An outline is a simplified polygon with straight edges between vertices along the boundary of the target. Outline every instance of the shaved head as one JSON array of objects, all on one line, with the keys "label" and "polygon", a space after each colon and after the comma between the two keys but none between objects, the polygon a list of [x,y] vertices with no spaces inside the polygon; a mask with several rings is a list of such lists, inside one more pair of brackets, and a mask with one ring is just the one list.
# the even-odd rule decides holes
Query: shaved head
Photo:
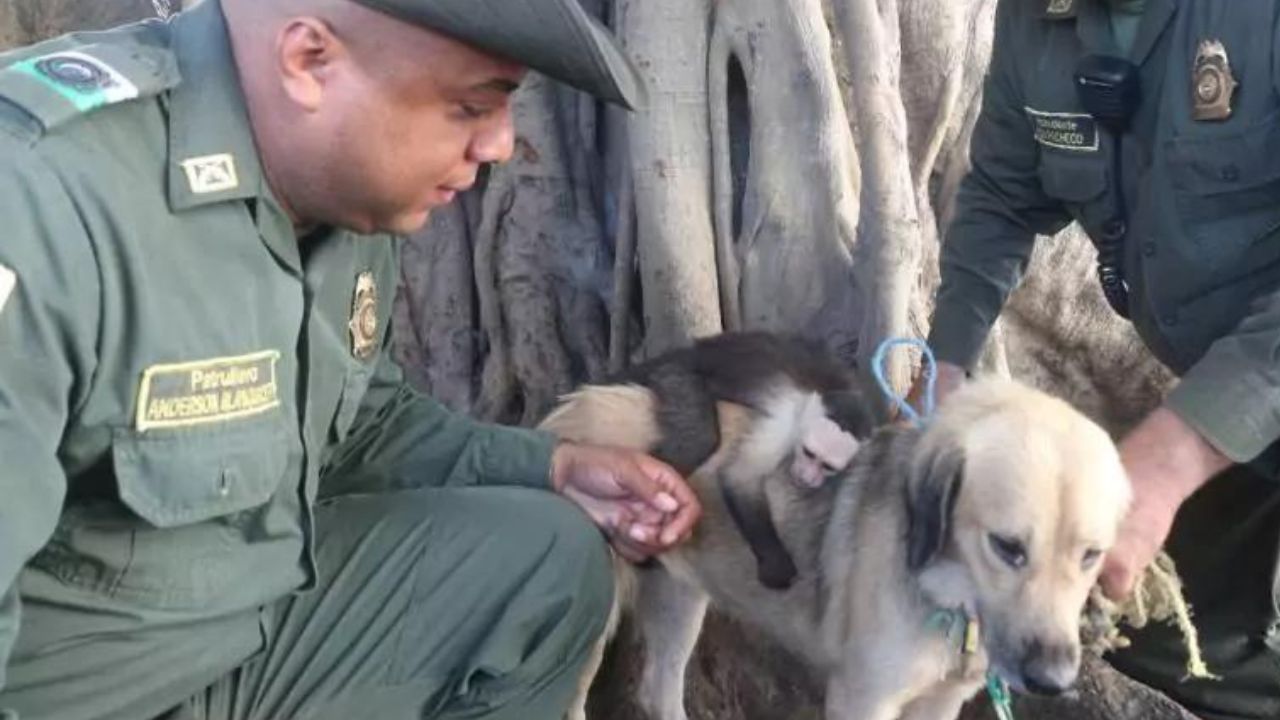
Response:
[{"label": "shaved head", "polygon": [[507,160],[514,141],[509,99],[524,75],[523,67],[440,34],[347,0],[222,0],[236,62],[264,169],[274,195],[299,228],[333,224],[359,232],[409,233],[424,225],[431,209],[448,202],[473,183],[481,164]]},{"label": "shaved head", "polygon": [[[232,36],[263,41],[252,45],[267,51],[277,35],[292,24],[311,21],[325,28],[351,57],[371,72],[391,76],[406,69],[415,55],[431,53],[430,44],[442,45],[452,43],[448,38],[402,21],[349,0],[222,0],[225,11],[232,20]],[[249,62],[262,61],[261,58],[248,57]]]}]

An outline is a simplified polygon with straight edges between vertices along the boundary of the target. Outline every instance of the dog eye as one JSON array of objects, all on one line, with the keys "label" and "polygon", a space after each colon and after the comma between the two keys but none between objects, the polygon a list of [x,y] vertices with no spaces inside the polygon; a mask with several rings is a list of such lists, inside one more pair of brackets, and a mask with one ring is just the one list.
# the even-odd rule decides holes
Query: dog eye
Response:
[{"label": "dog eye", "polygon": [[989,540],[992,548],[999,557],[1007,564],[1015,569],[1019,569],[1025,566],[1027,562],[1027,554],[1025,546],[1018,540],[1004,537],[994,534],[989,534]]},{"label": "dog eye", "polygon": [[1082,561],[1082,567],[1087,570],[1094,565],[1101,556],[1102,551],[1098,549],[1089,549],[1084,554]]}]

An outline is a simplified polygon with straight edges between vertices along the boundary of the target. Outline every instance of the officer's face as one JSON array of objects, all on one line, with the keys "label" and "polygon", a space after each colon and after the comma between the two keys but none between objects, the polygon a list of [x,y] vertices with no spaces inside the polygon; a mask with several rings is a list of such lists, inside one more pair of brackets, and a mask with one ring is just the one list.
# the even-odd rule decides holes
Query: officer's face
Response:
[{"label": "officer's face", "polygon": [[474,183],[481,164],[506,161],[513,153],[514,137],[510,96],[525,75],[524,68],[439,35],[398,22],[396,32],[379,36],[379,47],[353,47],[347,56],[339,52],[327,67],[314,68],[315,110],[306,117],[308,145],[317,149],[305,202],[310,218],[364,232],[410,233],[424,226],[431,210],[447,203]]},{"label": "officer's face", "polygon": [[416,53],[417,60],[399,73],[373,76],[361,99],[351,104],[342,136],[361,138],[348,146],[347,161],[352,182],[348,189],[350,219],[359,229],[401,233],[414,232],[426,223],[430,210],[452,201],[458,193],[471,187],[482,164],[506,161],[512,155],[514,143],[511,96],[525,74],[522,67],[487,55],[437,35]]}]

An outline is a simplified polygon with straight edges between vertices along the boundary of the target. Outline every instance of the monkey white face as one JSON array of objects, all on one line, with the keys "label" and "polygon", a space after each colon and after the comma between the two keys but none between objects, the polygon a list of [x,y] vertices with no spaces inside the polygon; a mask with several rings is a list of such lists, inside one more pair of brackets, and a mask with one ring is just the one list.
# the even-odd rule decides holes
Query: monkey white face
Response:
[{"label": "monkey white face", "polygon": [[851,433],[845,431],[823,413],[820,417],[805,417],[798,445],[793,453],[790,474],[793,481],[802,487],[819,488],[828,478],[846,468],[858,450],[859,442]]}]

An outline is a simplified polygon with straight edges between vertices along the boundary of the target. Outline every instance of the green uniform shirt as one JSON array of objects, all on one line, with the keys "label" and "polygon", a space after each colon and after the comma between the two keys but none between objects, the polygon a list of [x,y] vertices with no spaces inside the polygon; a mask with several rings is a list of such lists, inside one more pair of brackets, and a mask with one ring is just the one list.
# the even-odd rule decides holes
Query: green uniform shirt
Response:
[{"label": "green uniform shirt", "polygon": [[1107,0],[1110,20],[1114,39],[1120,54],[1127,55],[1131,52],[1141,21],[1146,0]]},{"label": "green uniform shirt", "polygon": [[289,220],[272,197],[257,158],[219,4],[208,1],[170,23],[152,22],[105,33],[71,36],[0,57],[0,513],[0,678],[21,622],[21,599],[71,603],[91,612],[123,613],[144,623],[207,617],[253,608],[314,584],[311,509],[318,496],[365,489],[468,483],[546,485],[553,440],[544,433],[475,423],[410,390],[388,352],[388,321],[398,273],[395,239],[331,231],[299,243]]},{"label": "green uniform shirt", "polygon": [[[1130,213],[1125,259],[1133,324],[1157,357],[1183,378],[1168,399],[1170,406],[1234,461],[1250,461],[1280,436],[1280,136],[1280,54],[1277,50],[1278,1],[1148,0],[1128,57],[1140,66],[1143,94],[1132,132],[1124,143],[1124,190]],[[1090,52],[1115,52],[1107,8],[1100,0],[1000,0],[994,54],[972,143],[972,170],[961,186],[957,215],[942,250],[942,281],[930,339],[939,359],[970,367],[1004,302],[1024,271],[1037,233],[1054,234],[1074,220],[1095,238],[1111,214],[1108,165],[1113,144],[1077,100],[1072,75],[1079,59]],[[1193,119],[1193,75],[1202,40],[1221,41],[1237,83],[1228,120]]]}]

